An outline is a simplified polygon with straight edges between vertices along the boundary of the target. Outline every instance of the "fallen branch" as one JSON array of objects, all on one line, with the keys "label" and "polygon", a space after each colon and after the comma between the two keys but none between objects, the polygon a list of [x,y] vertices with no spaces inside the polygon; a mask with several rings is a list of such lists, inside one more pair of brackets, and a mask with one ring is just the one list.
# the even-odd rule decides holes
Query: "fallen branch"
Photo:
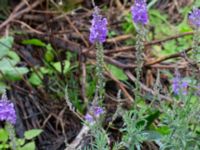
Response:
[{"label": "fallen branch", "polygon": [[185,53],[187,53],[192,50],[191,46],[190,48],[187,48],[187,49],[180,52],[177,52],[177,53],[166,56],[164,56],[150,62],[148,62],[144,65],[146,66],[150,66],[164,61],[169,59],[179,57],[183,57]]}]

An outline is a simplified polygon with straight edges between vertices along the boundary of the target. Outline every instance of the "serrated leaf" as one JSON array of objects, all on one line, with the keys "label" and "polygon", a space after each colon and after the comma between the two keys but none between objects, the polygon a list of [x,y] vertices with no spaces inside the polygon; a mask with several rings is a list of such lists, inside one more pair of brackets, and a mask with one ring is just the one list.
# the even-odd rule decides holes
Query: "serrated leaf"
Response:
[{"label": "serrated leaf", "polygon": [[12,47],[13,41],[13,37],[9,36],[5,37],[4,37],[0,39],[0,59],[7,55],[10,50]]},{"label": "serrated leaf", "polygon": [[40,129],[33,129],[29,130],[24,133],[25,139],[29,140],[34,138],[38,136],[42,133],[42,130]]},{"label": "serrated leaf", "polygon": [[124,81],[128,79],[126,75],[123,70],[112,65],[108,65],[108,67],[111,72],[113,76],[119,80],[120,80]]},{"label": "serrated leaf", "polygon": [[38,39],[27,39],[29,40],[24,40],[23,39],[22,44],[27,45],[32,45],[37,46],[44,47],[47,45],[45,43]]}]

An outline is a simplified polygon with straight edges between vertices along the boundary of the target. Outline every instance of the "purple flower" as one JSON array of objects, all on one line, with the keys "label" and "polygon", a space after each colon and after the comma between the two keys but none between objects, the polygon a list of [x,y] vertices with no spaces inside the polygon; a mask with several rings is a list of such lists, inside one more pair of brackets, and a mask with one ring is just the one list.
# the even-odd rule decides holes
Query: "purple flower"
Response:
[{"label": "purple flower", "polygon": [[196,28],[200,28],[200,9],[196,8],[194,8],[190,14],[189,13],[188,19],[191,25],[192,25]]},{"label": "purple flower", "polygon": [[97,117],[98,117],[105,112],[104,111],[101,107],[96,106],[96,107],[93,108],[94,115]]},{"label": "purple flower", "polygon": [[93,116],[87,113],[85,116],[85,120],[90,123],[94,122],[94,120]]},{"label": "purple flower", "polygon": [[95,106],[93,108],[92,106],[91,113],[94,115],[92,115],[88,113],[85,115],[85,120],[90,123],[94,123],[95,118],[98,118],[102,113],[103,115],[104,111],[101,107]]},{"label": "purple flower", "polygon": [[179,94],[181,91],[183,95],[187,95],[187,91],[188,83],[184,81],[182,81],[179,74],[178,73],[174,79],[173,77],[172,85],[172,89],[175,94]]},{"label": "purple flower", "polygon": [[187,95],[187,91],[188,83],[184,81],[182,81],[181,86],[180,85],[183,95]]},{"label": "purple flower", "polygon": [[144,25],[148,23],[148,15],[146,3],[146,0],[135,0],[134,4],[131,8],[132,17],[133,21],[137,24],[141,24]]},{"label": "purple flower", "polygon": [[90,29],[90,36],[89,38],[90,42],[94,44],[95,42],[99,42],[101,43],[105,42],[107,34],[108,33],[106,25],[107,25],[107,20],[106,18],[102,18],[102,17],[103,16],[99,15],[99,11],[98,7],[95,7],[95,10],[93,14],[92,25]]},{"label": "purple flower", "polygon": [[3,94],[1,99],[0,102],[0,121],[6,121],[12,124],[15,124],[16,122],[16,113],[14,108],[14,104],[8,100],[5,94]]}]

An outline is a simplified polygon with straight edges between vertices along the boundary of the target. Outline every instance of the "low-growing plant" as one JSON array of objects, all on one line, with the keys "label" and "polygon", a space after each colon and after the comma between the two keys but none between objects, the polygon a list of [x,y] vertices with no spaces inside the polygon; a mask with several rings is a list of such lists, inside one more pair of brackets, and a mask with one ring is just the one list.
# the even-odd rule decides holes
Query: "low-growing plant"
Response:
[{"label": "low-growing plant", "polygon": [[13,42],[13,37],[9,36],[5,37],[2,37],[0,40],[0,76],[0,93],[4,93],[3,92],[7,87],[4,81],[8,81],[6,80],[12,81],[16,81],[22,79],[22,76],[30,71],[29,70],[27,67],[22,66],[18,66],[16,65],[20,62],[20,58],[16,52],[12,50]]},{"label": "low-growing plant", "polygon": [[[40,129],[30,129],[32,130],[28,130],[24,132],[24,138],[17,138],[15,137],[16,150],[34,150],[36,149],[36,145],[34,139],[42,133],[42,130]],[[9,134],[7,130],[5,128],[1,128],[0,131],[0,149],[2,150],[13,149],[12,144],[12,143],[9,138]]]}]

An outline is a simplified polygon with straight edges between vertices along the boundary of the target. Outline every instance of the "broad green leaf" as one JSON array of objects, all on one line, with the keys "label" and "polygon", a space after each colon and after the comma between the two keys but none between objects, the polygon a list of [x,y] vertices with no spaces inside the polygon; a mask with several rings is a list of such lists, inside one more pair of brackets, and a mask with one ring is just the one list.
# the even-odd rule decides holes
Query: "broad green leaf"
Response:
[{"label": "broad green leaf", "polygon": [[64,63],[65,63],[64,66],[65,64],[64,69],[64,73],[67,73],[70,69],[70,63],[67,59]]},{"label": "broad green leaf", "polygon": [[25,144],[25,139],[17,139],[17,144],[21,146]]},{"label": "broad green leaf", "polygon": [[42,133],[42,130],[40,129],[33,129],[29,130],[24,133],[25,139],[29,140],[34,138],[38,136]]},{"label": "broad green leaf", "polygon": [[17,63],[16,61],[8,58],[2,58],[4,59],[0,60],[0,67],[1,65],[0,69],[1,71],[6,70],[8,70],[11,66],[11,68],[15,66]]},{"label": "broad green leaf", "polygon": [[7,150],[11,147],[6,143],[1,143],[0,146],[0,150]]},{"label": "broad green leaf", "polygon": [[22,75],[27,73],[29,70],[25,67],[15,67],[15,66],[17,62],[13,60],[7,58],[3,58],[0,62],[0,71],[8,78],[12,80],[17,80],[21,79],[21,77]]},{"label": "broad green leaf", "polygon": [[8,141],[9,137],[9,136],[8,132],[4,129],[0,129],[0,141],[4,143]]},{"label": "broad green leaf", "polygon": [[4,37],[0,39],[0,59],[7,55],[10,50],[12,47],[13,41],[13,37],[9,36],[5,37]]},{"label": "broad green leaf", "polygon": [[[62,72],[67,73],[70,67],[70,63],[67,59],[65,62],[64,60],[64,71]],[[59,62],[55,62],[57,63],[53,63],[53,65],[58,72],[61,73],[62,69],[61,71],[61,63]]]},{"label": "broad green leaf", "polygon": [[19,148],[19,150],[35,150],[36,149],[35,142],[33,141],[31,142],[30,142],[24,145],[23,147]]},{"label": "broad green leaf", "polygon": [[40,70],[42,74],[47,74],[51,71],[49,69],[45,67],[41,67]]},{"label": "broad green leaf", "polygon": [[108,68],[111,72],[113,76],[119,80],[120,80],[124,81],[128,79],[126,75],[123,71],[123,70],[118,68],[114,66],[109,64],[108,67]]},{"label": "broad green leaf", "polygon": [[24,40],[23,39],[22,44],[27,45],[32,45],[41,47],[45,47],[47,45],[45,43],[38,39],[27,39],[29,40]]},{"label": "broad green leaf", "polygon": [[[42,84],[42,80],[39,78],[37,74],[33,72],[30,77],[29,80],[30,83],[36,86],[38,86]],[[43,77],[42,73],[40,76]]]},{"label": "broad green leaf", "polygon": [[184,22],[180,24],[179,23],[178,28],[179,32],[183,32],[181,33],[186,32],[192,31],[191,26],[190,28],[187,22]]},{"label": "broad green leaf", "polygon": [[57,63],[53,63],[53,67],[57,70],[55,71],[58,71],[60,74],[62,70],[60,69],[62,69],[61,64],[60,62],[55,62]]},{"label": "broad green leaf", "polygon": [[17,53],[13,51],[9,51],[8,54],[9,58],[10,58],[16,62],[18,62],[16,63],[20,62],[20,58]]},{"label": "broad green leaf", "polygon": [[24,67],[15,67],[13,68],[9,68],[11,69],[6,70],[5,74],[7,77],[8,78],[15,81],[18,80],[19,80],[23,77],[21,76],[29,72],[28,68]]}]

